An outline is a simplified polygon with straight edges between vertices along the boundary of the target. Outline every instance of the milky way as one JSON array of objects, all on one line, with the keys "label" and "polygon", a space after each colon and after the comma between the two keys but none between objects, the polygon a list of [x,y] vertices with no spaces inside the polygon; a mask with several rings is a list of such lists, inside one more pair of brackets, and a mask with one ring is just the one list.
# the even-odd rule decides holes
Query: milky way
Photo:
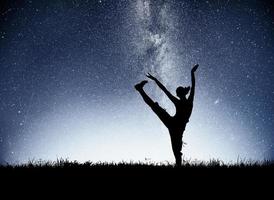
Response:
[{"label": "milky way", "polygon": [[[235,161],[239,158],[259,160],[274,158],[273,136],[274,106],[274,72],[273,68],[274,36],[273,6],[270,1],[162,1],[143,0],[129,1],[119,0],[75,1],[24,1],[20,2],[4,1],[1,8],[0,27],[0,162],[26,162],[32,159],[54,160],[61,157],[82,162],[89,160],[94,161],[149,160],[158,162],[173,161],[168,132],[134,89],[134,84],[146,78],[144,73],[151,72],[160,79],[174,95],[177,85],[190,86],[190,70],[194,64],[199,63],[194,109],[183,138],[186,144],[183,148],[184,158],[208,160],[215,157],[226,161]],[[148,94],[171,114],[175,112],[174,107],[152,81],[144,87]]]}]

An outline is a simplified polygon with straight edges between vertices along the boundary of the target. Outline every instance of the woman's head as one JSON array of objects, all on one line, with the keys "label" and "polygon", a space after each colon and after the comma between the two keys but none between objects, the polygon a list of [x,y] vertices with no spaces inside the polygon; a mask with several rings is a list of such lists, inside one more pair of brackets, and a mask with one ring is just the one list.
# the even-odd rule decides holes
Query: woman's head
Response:
[{"label": "woman's head", "polygon": [[186,87],[179,86],[176,90],[176,94],[180,99],[185,98],[185,97],[188,93],[190,89],[190,86]]}]

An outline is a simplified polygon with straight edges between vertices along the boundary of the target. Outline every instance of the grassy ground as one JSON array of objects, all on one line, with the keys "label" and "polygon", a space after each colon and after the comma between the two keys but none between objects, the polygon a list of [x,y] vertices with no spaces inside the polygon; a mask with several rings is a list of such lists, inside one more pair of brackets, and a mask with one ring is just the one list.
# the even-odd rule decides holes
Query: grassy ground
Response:
[{"label": "grassy ground", "polygon": [[180,167],[176,167],[173,163],[164,162],[166,163],[146,162],[117,162],[119,163],[111,162],[94,162],[88,161],[84,163],[80,163],[76,161],[70,161],[67,159],[58,159],[55,161],[32,160],[27,163],[23,164],[11,164],[7,163],[7,164],[0,165],[0,170],[11,169],[15,170],[18,169],[78,169],[102,169],[185,169],[190,168],[195,169],[240,169],[238,168],[247,169],[274,169],[274,161],[268,160],[263,161],[241,160],[237,162],[226,163],[220,160],[200,161],[196,160],[194,161],[188,160],[190,161],[184,161]]},{"label": "grassy ground", "polygon": [[127,163],[123,162],[119,163],[94,163],[90,162],[80,163],[61,159],[56,161],[31,161],[27,164],[15,165],[4,165],[0,166],[0,178],[7,188],[13,187],[18,188],[24,187],[31,188],[35,187],[39,189],[44,188],[51,187],[59,190],[59,187],[70,188],[74,191],[74,187],[87,188],[87,191],[97,188],[119,188],[115,191],[122,191],[126,188],[130,189],[139,190],[138,188],[149,190],[155,186],[163,189],[154,189],[154,192],[159,194],[167,188],[179,188],[178,191],[186,192],[190,193],[193,188],[199,188],[210,193],[211,188],[218,188],[224,191],[228,192],[233,189],[233,191],[242,191],[244,186],[248,186],[248,191],[252,191],[254,187],[257,191],[258,187],[262,186],[264,194],[268,194],[270,185],[268,183],[274,181],[274,161],[255,162],[249,161],[240,161],[237,163],[226,164],[219,160],[212,160],[208,162],[191,161],[183,163],[182,167],[176,167],[172,164],[166,163]]},{"label": "grassy ground", "polygon": [[114,163],[100,162],[95,163],[91,162],[79,163],[76,161],[72,162],[64,159],[59,159],[56,161],[30,161],[29,163],[17,165],[10,165],[8,164],[0,166],[0,174],[5,175],[33,175],[31,174],[40,175],[46,174],[49,175],[75,175],[98,176],[134,176],[138,175],[151,176],[184,176],[200,174],[201,175],[215,175],[222,174],[223,176],[232,174],[239,175],[250,175],[254,176],[258,174],[261,175],[270,175],[274,174],[274,161],[265,161],[261,162],[249,161],[240,161],[236,163],[225,163],[219,160],[212,160],[208,162],[196,161],[188,161],[183,163],[181,167],[177,167],[169,163],[157,163],[149,162],[145,163],[139,162],[132,162],[128,163],[126,162]]}]

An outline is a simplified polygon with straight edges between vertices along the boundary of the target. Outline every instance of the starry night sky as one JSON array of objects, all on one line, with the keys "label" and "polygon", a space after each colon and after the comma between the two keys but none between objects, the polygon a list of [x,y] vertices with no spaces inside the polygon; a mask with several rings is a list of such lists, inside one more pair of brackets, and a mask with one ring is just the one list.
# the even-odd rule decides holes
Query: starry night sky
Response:
[{"label": "starry night sky", "polygon": [[[196,93],[193,112],[182,139],[187,143],[182,149],[186,159],[206,159],[217,158],[227,161],[234,161],[238,159],[251,159],[255,160],[274,159],[274,18],[274,8],[271,1],[250,0],[246,1],[234,0],[197,1],[183,0],[154,0],[115,0],[55,1],[36,0],[32,1],[1,1],[0,29],[0,162],[21,163],[32,159],[55,160],[60,157],[81,161],[119,161],[123,160],[164,162],[173,160],[168,132],[158,119],[145,104],[133,86],[138,82],[146,78],[145,73],[150,72],[160,79],[174,95],[177,85],[190,86],[190,71],[193,64],[199,63],[200,67],[197,72]],[[144,87],[149,95],[173,115],[175,109],[154,83],[150,82]]]}]

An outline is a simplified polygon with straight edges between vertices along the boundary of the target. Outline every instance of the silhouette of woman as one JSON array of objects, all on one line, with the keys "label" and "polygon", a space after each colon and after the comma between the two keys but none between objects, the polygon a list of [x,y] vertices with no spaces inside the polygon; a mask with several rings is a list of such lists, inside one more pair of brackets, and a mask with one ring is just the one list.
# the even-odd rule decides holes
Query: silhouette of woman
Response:
[{"label": "silhouette of woman", "polygon": [[[149,73],[146,76],[155,82],[163,91],[174,104],[176,109],[176,112],[174,116],[170,116],[158,103],[153,101],[145,92],[143,89],[144,86],[148,81],[145,80],[135,85],[135,88],[141,95],[146,104],[148,104],[154,112],[164,124],[168,128],[171,140],[172,147],[173,153],[175,157],[176,163],[177,166],[181,166],[182,160],[182,152],[181,154],[182,146],[182,141],[183,133],[188,122],[192,112],[193,104],[195,89],[195,72],[199,65],[197,64],[192,67],[191,73],[191,78],[192,82],[191,91],[189,86],[185,87],[180,86],[176,89],[176,93],[177,97],[173,96],[158,79],[153,76]],[[190,89],[190,94],[188,98],[186,96],[188,93]]]}]

